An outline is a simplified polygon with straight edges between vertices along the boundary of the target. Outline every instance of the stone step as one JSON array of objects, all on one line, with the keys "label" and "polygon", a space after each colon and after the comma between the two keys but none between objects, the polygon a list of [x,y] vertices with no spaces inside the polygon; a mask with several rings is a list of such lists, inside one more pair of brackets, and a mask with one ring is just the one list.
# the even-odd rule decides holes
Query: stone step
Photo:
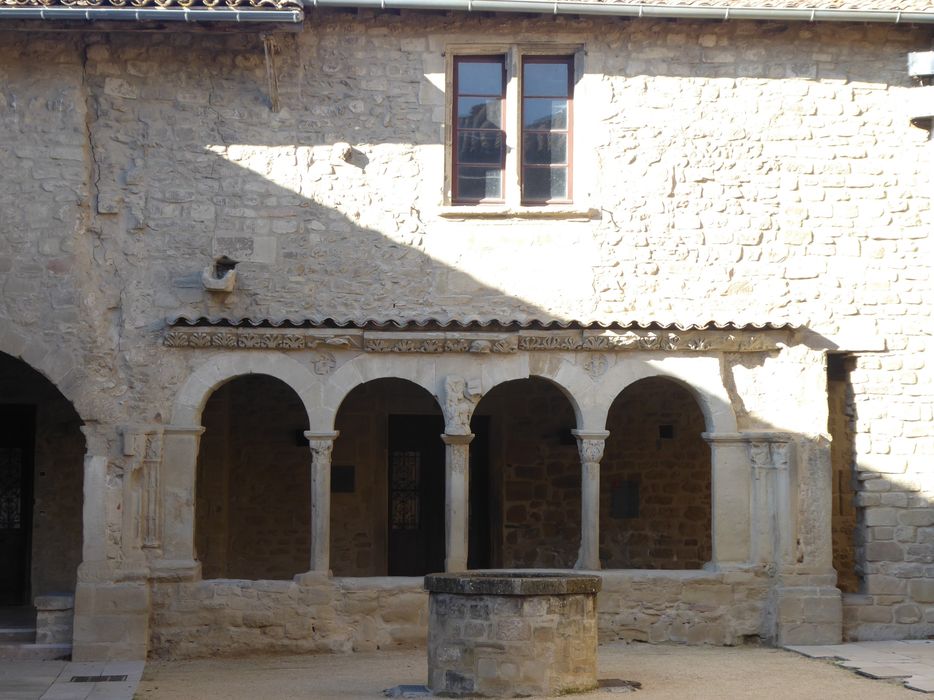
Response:
[{"label": "stone step", "polygon": [[10,643],[0,642],[0,661],[18,661],[55,660],[70,659],[72,649],[71,644],[46,644],[24,643]]},{"label": "stone step", "polygon": [[11,627],[0,627],[0,644],[9,644],[32,643],[36,642],[36,628],[27,626],[19,626]]}]

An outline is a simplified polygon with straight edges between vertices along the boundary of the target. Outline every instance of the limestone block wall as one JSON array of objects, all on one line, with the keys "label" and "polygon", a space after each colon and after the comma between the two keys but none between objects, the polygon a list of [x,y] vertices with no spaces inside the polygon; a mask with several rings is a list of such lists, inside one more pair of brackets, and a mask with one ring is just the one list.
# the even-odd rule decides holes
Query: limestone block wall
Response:
[{"label": "limestone block wall", "polygon": [[[420,578],[317,578],[305,576],[296,581],[247,581],[241,580],[159,583],[152,586],[152,611],[150,621],[150,655],[159,658],[186,658],[274,651],[286,653],[343,652],[425,644],[428,621],[428,600]],[[623,639],[651,642],[734,645],[760,636],[764,630],[769,581],[756,573],[729,572],[601,571],[603,585],[597,599],[598,634],[601,642]]]},{"label": "limestone block wall", "polygon": [[[600,533],[601,537],[601,563],[607,569],[698,569],[711,558],[711,470],[710,449],[700,436],[705,430],[704,419],[696,401],[687,390],[669,380],[647,379],[630,386],[615,401],[608,416],[607,428],[610,432],[601,465]],[[624,493],[637,490],[637,514],[625,514],[621,503],[614,509],[614,491],[621,500]],[[664,438],[660,435],[661,426],[671,426],[671,435]]]},{"label": "limestone block wall", "polygon": [[158,584],[153,586],[150,648],[156,657],[179,658],[264,652],[295,653],[369,651],[396,646],[416,646],[424,644],[427,621],[427,594],[422,590],[422,579],[334,579],[306,577],[301,582],[229,580]]},{"label": "limestone block wall", "polygon": [[205,432],[202,438],[197,489],[196,546],[204,578],[291,579],[293,575],[309,570],[310,552],[310,451],[302,439],[308,420],[300,400],[292,389],[278,380],[259,375],[236,379],[220,387],[207,403],[203,416]]},{"label": "limestone block wall", "polygon": [[670,642],[694,644],[734,645],[763,636],[767,624],[766,615],[770,582],[765,576],[752,572],[713,573],[702,571],[673,573],[661,571],[606,571],[601,573],[604,585],[598,597],[598,618],[600,642],[622,639],[649,642]]},{"label": "limestone block wall", "polygon": [[861,515],[860,550],[864,581],[859,593],[844,597],[845,634],[852,638],[877,639],[927,635],[934,621],[934,595],[929,579],[934,572],[934,486],[931,481],[928,455],[932,446],[929,430],[932,413],[930,397],[931,373],[922,356],[888,354],[855,358],[855,367],[849,376],[853,393],[851,407],[858,485],[856,500]]}]

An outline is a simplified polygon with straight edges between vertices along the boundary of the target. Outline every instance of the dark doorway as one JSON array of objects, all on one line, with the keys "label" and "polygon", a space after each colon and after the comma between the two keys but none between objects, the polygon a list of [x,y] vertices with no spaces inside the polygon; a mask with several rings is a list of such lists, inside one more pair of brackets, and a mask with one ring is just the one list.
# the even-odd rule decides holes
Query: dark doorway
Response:
[{"label": "dark doorway", "polygon": [[441,415],[390,415],[388,421],[389,437],[388,441],[389,549],[388,573],[392,576],[419,576],[444,570],[445,544],[445,492],[445,454],[441,435],[444,431],[444,421]]},{"label": "dark doorway", "polygon": [[469,503],[469,516],[468,569],[482,569],[491,567],[491,540],[492,534],[491,517],[492,513],[491,504],[493,495],[491,491],[489,462],[489,416],[474,416],[471,422],[471,431],[475,434],[470,446]]},{"label": "dark doorway", "polygon": [[32,523],[32,486],[34,451],[35,417],[35,407],[27,405],[0,405],[0,563],[0,605],[16,605],[26,603],[29,593],[29,579]]}]

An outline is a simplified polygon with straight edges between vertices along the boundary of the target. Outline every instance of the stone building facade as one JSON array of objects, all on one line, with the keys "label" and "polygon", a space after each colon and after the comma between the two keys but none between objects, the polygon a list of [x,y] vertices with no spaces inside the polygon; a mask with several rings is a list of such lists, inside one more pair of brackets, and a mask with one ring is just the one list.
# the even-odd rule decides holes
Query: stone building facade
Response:
[{"label": "stone building facade", "polygon": [[[195,23],[159,22],[193,10],[169,5],[131,17],[115,7],[97,21],[18,15],[2,4],[0,55],[0,400],[5,491],[0,526],[12,531],[3,603],[73,595],[75,659],[193,656],[254,650],[343,651],[422,643],[428,619],[421,574],[469,568],[576,568],[601,572],[597,619],[601,638],[729,644],[755,639],[778,643],[924,637],[934,634],[934,398],[929,329],[934,147],[908,102],[919,88],[905,71],[907,54],[932,49],[931,15],[887,5],[874,17],[721,17],[662,2],[670,16],[595,16],[585,2],[575,14],[425,10],[196,7]],[[560,59],[569,69],[572,198],[556,204],[524,205],[520,196],[521,70],[527,57]],[[452,197],[457,60],[479,55],[502,61],[503,201],[466,205]],[[233,20],[250,11],[269,13],[257,24]]]}]

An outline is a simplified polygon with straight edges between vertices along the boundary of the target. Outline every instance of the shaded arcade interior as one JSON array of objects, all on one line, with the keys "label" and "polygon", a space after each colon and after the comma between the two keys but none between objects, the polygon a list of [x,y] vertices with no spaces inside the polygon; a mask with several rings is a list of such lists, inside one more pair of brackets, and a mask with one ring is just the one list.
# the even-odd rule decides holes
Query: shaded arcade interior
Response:
[{"label": "shaded arcade interior", "polygon": [[81,431],[82,420],[69,400],[46,378],[23,361],[0,352],[0,562],[0,606],[30,606],[36,596],[73,594],[82,553],[83,462],[85,451],[85,438]]}]

